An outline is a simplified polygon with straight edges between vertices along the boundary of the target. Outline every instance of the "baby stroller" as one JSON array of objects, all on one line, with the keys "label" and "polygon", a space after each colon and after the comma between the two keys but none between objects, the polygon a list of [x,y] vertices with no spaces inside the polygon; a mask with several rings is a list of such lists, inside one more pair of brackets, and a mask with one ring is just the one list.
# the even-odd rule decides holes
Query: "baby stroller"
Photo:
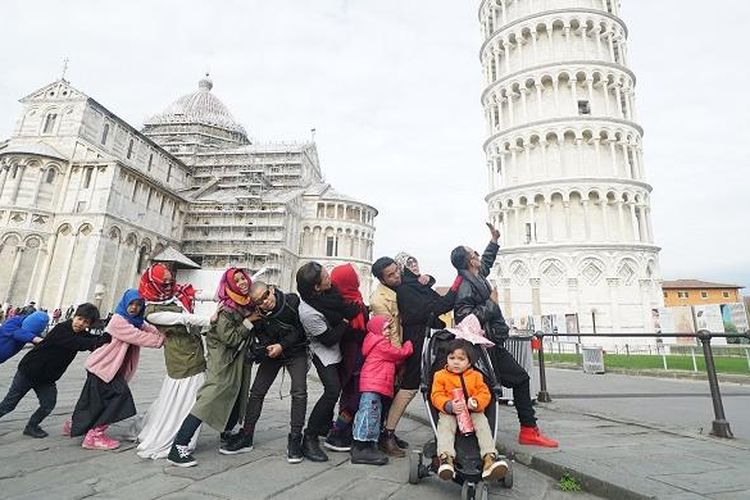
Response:
[{"label": "baby stroller", "polygon": [[[443,368],[446,355],[445,349],[448,343],[456,337],[449,330],[439,330],[434,332],[428,330],[421,355],[422,364],[420,390],[435,437],[423,446],[422,450],[413,450],[409,457],[409,484],[418,484],[421,479],[437,473],[439,458],[437,454],[437,423],[439,411],[432,405],[430,395],[434,373]],[[488,499],[488,484],[482,481],[482,461],[477,440],[474,435],[464,436],[457,431],[455,439],[455,482],[462,485],[461,500]],[[473,368],[481,373],[492,394],[492,400],[485,413],[491,427],[493,438],[496,438],[498,425],[498,400],[502,395],[502,388],[495,377],[493,368],[486,349],[474,345],[476,354]],[[506,488],[511,488],[513,484],[513,473],[511,461],[506,459],[509,466],[507,473],[501,481],[501,485]]]}]

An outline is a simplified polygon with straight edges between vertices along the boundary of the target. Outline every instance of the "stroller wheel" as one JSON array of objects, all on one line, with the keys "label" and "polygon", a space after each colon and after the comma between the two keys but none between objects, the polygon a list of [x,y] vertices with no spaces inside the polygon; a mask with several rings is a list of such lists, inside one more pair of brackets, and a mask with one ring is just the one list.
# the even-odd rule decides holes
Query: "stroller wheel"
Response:
[{"label": "stroller wheel", "polygon": [[478,493],[477,497],[481,500],[489,500],[489,487],[487,483],[486,482],[482,482],[478,484],[477,489],[478,489],[477,493]]},{"label": "stroller wheel", "polygon": [[479,489],[479,485],[477,483],[473,482],[467,480],[463,482],[461,493],[461,500],[476,500],[477,490]]},{"label": "stroller wheel", "polygon": [[509,463],[509,467],[504,477],[502,478],[501,483],[502,487],[506,489],[512,489],[514,481],[513,472],[513,468],[511,463]]},{"label": "stroller wheel", "polygon": [[408,462],[409,466],[409,476],[408,480],[410,484],[416,485],[420,482],[422,475],[422,452],[414,450],[410,453]]}]

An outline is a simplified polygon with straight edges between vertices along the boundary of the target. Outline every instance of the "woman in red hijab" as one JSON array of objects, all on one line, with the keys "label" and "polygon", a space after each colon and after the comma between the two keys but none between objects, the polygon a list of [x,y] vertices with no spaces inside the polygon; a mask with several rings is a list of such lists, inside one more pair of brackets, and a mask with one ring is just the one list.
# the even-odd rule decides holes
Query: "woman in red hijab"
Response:
[{"label": "woman in red hijab", "polygon": [[201,329],[207,328],[211,322],[209,317],[193,314],[193,303],[195,291],[190,284],[177,284],[170,269],[163,264],[158,263],[150,266],[141,276],[138,293],[146,300],[145,320],[156,327],[165,336],[164,353],[167,373],[159,394],[145,415],[142,429],[138,435],[137,454],[143,458],[166,458],[181,423],[187,415],[195,402],[199,388],[203,385],[206,366],[203,344],[200,334]]},{"label": "woman in red hijab", "polygon": [[347,334],[340,340],[340,347],[342,358],[339,368],[340,380],[342,389],[339,401],[339,414],[323,444],[327,448],[336,451],[346,451],[350,449],[352,441],[352,421],[359,407],[359,374],[362,364],[362,357],[361,353],[362,343],[366,334],[367,310],[359,289],[360,282],[357,272],[351,264],[346,264],[335,267],[331,272],[331,282],[345,301],[356,304],[360,310],[359,314],[350,320]]}]

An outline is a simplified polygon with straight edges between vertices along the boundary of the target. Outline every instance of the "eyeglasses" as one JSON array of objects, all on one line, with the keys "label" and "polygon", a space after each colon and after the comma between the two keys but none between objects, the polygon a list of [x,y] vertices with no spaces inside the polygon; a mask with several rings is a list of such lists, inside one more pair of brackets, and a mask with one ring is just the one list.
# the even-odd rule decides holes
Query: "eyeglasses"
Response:
[{"label": "eyeglasses", "polygon": [[255,303],[259,305],[265,303],[269,297],[270,295],[271,289],[267,288],[263,294],[256,300],[255,299]]}]

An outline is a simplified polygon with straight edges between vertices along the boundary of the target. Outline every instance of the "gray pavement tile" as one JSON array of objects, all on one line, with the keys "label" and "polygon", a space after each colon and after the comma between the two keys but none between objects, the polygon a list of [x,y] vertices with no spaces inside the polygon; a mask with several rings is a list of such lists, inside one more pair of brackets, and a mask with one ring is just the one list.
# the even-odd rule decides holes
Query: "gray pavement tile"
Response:
[{"label": "gray pavement tile", "polygon": [[243,466],[233,468],[225,472],[211,476],[187,488],[187,490],[206,494],[211,494],[215,493],[225,498],[248,498],[250,491],[255,498],[265,498],[302,483],[329,468],[327,464],[314,464],[305,460],[299,464],[287,464],[280,461],[279,457],[270,456]]},{"label": "gray pavement tile", "polygon": [[709,498],[716,500],[747,500],[750,496],[750,488],[738,491],[728,492],[708,495]]},{"label": "gray pavement tile", "polygon": [[161,474],[151,476],[139,481],[133,482],[124,486],[114,488],[105,492],[95,495],[91,498],[102,499],[108,498],[115,499],[130,499],[147,500],[160,498],[167,494],[179,492],[194,482],[192,480],[176,477],[171,477]]},{"label": "gray pavement tile", "polygon": [[682,488],[686,490],[705,495],[750,490],[750,476],[745,468],[734,468],[711,471],[699,474],[691,474],[685,473],[654,476],[653,480]]}]

